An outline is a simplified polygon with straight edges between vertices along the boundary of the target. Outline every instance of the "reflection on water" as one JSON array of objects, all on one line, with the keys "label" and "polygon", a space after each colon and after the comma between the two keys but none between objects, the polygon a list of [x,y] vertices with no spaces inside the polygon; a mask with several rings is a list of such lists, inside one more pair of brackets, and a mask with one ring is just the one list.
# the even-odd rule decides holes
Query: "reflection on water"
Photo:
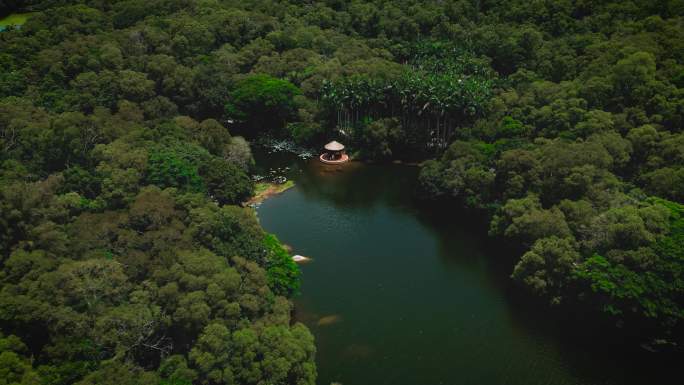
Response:
[{"label": "reflection on water", "polygon": [[293,253],[313,257],[314,262],[300,266],[303,272],[302,295],[296,299],[296,318],[308,325],[316,337],[319,384],[342,383],[346,385],[487,384],[533,385],[538,384],[611,384],[678,383],[668,377],[675,369],[658,357],[622,347],[619,341],[607,341],[601,330],[592,330],[575,321],[565,321],[511,287],[509,251],[492,249],[475,222],[456,211],[445,207],[434,213],[419,209],[412,200],[417,168],[397,166],[369,166],[354,162],[332,168],[313,161],[306,163],[272,155],[256,161],[267,168],[272,161],[279,167],[290,165],[287,177],[295,180],[296,187],[265,202],[258,211],[262,225],[293,247]]},{"label": "reflection on water", "polygon": [[331,325],[337,323],[341,321],[341,316],[339,315],[328,315],[323,317],[322,317],[317,321],[317,325],[320,326],[324,326]]},{"label": "reflection on water", "polygon": [[347,346],[342,353],[343,355],[348,356],[354,358],[367,359],[371,358],[373,353],[373,349],[370,345],[356,344],[352,344]]}]

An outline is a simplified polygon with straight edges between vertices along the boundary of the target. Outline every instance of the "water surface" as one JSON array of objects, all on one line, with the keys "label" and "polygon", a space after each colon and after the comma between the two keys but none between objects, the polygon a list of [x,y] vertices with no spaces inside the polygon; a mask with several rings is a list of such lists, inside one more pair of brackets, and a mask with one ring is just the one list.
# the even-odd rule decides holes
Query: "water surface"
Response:
[{"label": "water surface", "polygon": [[495,251],[482,236],[483,229],[455,210],[445,209],[434,212],[419,208],[412,199],[418,169],[406,166],[348,164],[342,167],[324,166],[315,161],[305,162],[280,154],[256,158],[262,166],[290,167],[282,171],[296,181],[296,187],[263,203],[257,210],[263,227],[294,248],[295,253],[311,257],[314,261],[303,266],[302,294],[296,299],[296,317],[309,326],[316,338],[319,384],[341,383],[345,385],[498,384],[524,385],[547,384],[624,384],[677,383],[666,380],[668,368],[656,368],[654,355],[626,349],[614,341],[601,340],[599,332],[563,322],[510,285],[510,266],[504,250]]}]

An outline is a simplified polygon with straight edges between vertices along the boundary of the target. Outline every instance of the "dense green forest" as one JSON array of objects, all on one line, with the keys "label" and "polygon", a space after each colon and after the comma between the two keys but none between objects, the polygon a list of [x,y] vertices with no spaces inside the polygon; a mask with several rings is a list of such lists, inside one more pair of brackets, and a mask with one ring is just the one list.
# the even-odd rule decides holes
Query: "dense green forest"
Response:
[{"label": "dense green forest", "polygon": [[420,175],[422,200],[456,203],[489,219],[491,236],[506,240],[512,279],[553,306],[576,305],[597,319],[608,319],[626,331],[671,347],[684,344],[684,39],[684,1],[326,0],[138,0],[24,1],[0,0],[0,17],[14,11],[35,11],[25,25],[0,32],[0,384],[315,384],[314,339],[304,325],[292,322],[290,297],[298,291],[299,272],[278,240],[261,229],[252,210],[239,205],[253,194],[251,140],[269,135],[316,147],[333,137],[348,143],[358,158],[373,160],[425,160]]}]

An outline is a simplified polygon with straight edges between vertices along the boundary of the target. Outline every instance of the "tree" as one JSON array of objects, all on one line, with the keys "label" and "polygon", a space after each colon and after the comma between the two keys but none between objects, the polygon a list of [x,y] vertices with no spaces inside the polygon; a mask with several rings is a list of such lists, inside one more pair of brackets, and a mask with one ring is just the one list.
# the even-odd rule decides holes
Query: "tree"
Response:
[{"label": "tree", "polygon": [[[190,353],[190,358],[204,382],[218,384],[240,383],[245,384],[256,384],[266,381],[273,384],[286,385],[291,377],[298,378],[300,384],[314,384],[316,371],[313,365],[299,365],[300,360],[313,356],[314,352],[311,334],[299,323],[291,328],[287,326],[270,326],[262,330],[247,328],[239,329],[231,333],[225,326],[214,323],[207,326]],[[268,354],[258,354],[263,351]]]},{"label": "tree", "polygon": [[199,174],[200,159],[196,159],[203,155],[200,153],[188,153],[177,148],[157,148],[152,150],[149,157],[147,175],[147,181],[160,187],[177,187],[197,192],[206,189],[203,181]]},{"label": "tree", "polygon": [[287,121],[296,117],[297,106],[294,101],[294,97],[302,92],[288,81],[274,78],[267,75],[251,75],[240,81],[234,90],[230,92],[229,101],[224,108],[229,118],[239,121],[247,133],[253,134],[266,131],[282,129]]},{"label": "tree", "polygon": [[230,134],[226,128],[217,121],[213,119],[206,119],[200,123],[195,134],[200,145],[208,150],[212,154],[218,156],[222,155],[228,145],[232,142]]},{"label": "tree", "polygon": [[94,336],[96,341],[104,350],[112,352],[113,360],[123,361],[126,357],[135,354],[149,354],[155,356],[163,357],[169,354],[172,348],[172,341],[164,336],[163,330],[168,323],[168,318],[160,310],[158,306],[151,307],[138,304],[133,305],[122,305],[111,309],[100,317],[95,324]]},{"label": "tree", "polygon": [[204,163],[200,170],[200,174],[203,180],[209,194],[220,204],[239,204],[247,200],[253,194],[254,184],[251,178],[246,174],[242,168],[223,159],[214,158]]},{"label": "tree", "polygon": [[103,307],[114,305],[122,301],[129,289],[126,277],[120,264],[113,261],[92,259],[94,260],[76,261],[64,264],[57,270],[54,294],[57,298],[75,309],[83,310],[87,312],[100,312]]},{"label": "tree", "polygon": [[516,239],[527,245],[531,245],[540,239],[555,236],[561,238],[570,237],[571,233],[565,220],[564,213],[557,208],[547,209],[541,208],[538,198],[533,194],[521,199],[512,199],[508,200],[491,221],[490,234],[495,235],[502,235],[508,238]]},{"label": "tree", "polygon": [[367,156],[372,159],[382,160],[391,158],[393,154],[393,148],[396,152],[402,148],[398,144],[401,140],[403,132],[398,119],[394,118],[388,118],[372,122],[366,126],[362,133],[364,146]]},{"label": "tree", "polygon": [[80,385],[112,385],[116,384],[127,385],[141,385],[145,384],[158,383],[159,379],[156,373],[146,371],[129,363],[120,363],[115,361],[105,365],[101,368],[89,374],[83,379],[75,384]]},{"label": "tree", "polygon": [[613,78],[615,90],[618,96],[628,105],[633,105],[636,103],[642,103],[652,95],[653,82],[655,81],[656,65],[654,56],[647,52],[636,52],[621,60],[615,65]]},{"label": "tree", "polygon": [[193,210],[189,213],[193,218],[191,233],[198,243],[211,250],[217,254],[229,259],[235,256],[241,256],[250,260],[265,264],[267,260],[262,242],[263,236],[263,231],[259,225],[254,212],[239,207],[226,205],[218,208],[205,207]]},{"label": "tree", "polygon": [[237,165],[246,172],[250,171],[254,165],[254,160],[249,143],[242,137],[232,137],[230,142],[224,150],[226,159],[229,163]]},{"label": "tree", "polygon": [[146,74],[128,70],[123,70],[118,75],[118,83],[122,98],[128,100],[135,102],[141,102],[149,98],[154,95],[154,83],[147,78]]},{"label": "tree", "polygon": [[647,191],[655,195],[676,201],[684,201],[684,167],[673,168],[667,167],[649,172],[641,175],[640,179],[644,184]]},{"label": "tree", "polygon": [[569,291],[567,287],[572,275],[582,258],[570,239],[553,236],[546,238],[541,238],[534,243],[531,249],[522,256],[513,271],[512,278],[520,282],[541,296],[548,298],[552,304],[560,304],[564,295]]},{"label": "tree", "polygon": [[267,251],[268,264],[267,265],[267,273],[269,281],[269,286],[276,295],[291,296],[297,293],[300,285],[300,281],[299,277],[300,273],[298,266],[287,251],[275,236],[271,234],[266,234],[263,241],[265,247]]},{"label": "tree", "polygon": [[13,335],[5,337],[0,333],[0,384],[15,385],[36,385],[41,384],[41,377],[32,369],[31,360],[26,356],[28,353],[28,348],[19,338]]},{"label": "tree", "polygon": [[181,355],[172,355],[165,359],[160,365],[158,372],[161,377],[170,384],[177,385],[190,385],[197,377],[197,372],[189,368],[186,358]]},{"label": "tree", "polygon": [[218,323],[212,323],[205,328],[199,338],[189,355],[190,359],[199,372],[201,377],[207,382],[217,384],[229,384],[235,382],[235,376],[229,364],[231,337],[230,332],[225,326]]},{"label": "tree", "polygon": [[643,220],[652,214],[645,208],[639,209],[633,206],[622,207],[610,209],[594,218],[588,230],[589,235],[584,245],[590,250],[603,253],[612,249],[634,249],[655,242],[658,234],[666,229],[667,213],[664,208],[656,206],[652,221]]}]

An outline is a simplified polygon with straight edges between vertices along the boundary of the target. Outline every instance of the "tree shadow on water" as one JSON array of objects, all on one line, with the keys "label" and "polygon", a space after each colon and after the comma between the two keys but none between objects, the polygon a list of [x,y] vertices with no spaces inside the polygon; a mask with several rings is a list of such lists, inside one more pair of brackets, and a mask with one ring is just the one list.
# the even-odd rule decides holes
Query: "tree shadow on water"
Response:
[{"label": "tree shadow on water", "polygon": [[[627,336],[611,321],[594,314],[590,314],[577,304],[568,304],[554,307],[525,290],[510,279],[515,259],[520,256],[521,251],[488,237],[486,220],[471,212],[467,212],[454,205],[443,204],[435,206],[422,206],[415,215],[427,229],[433,233],[438,240],[438,252],[445,269],[467,269],[468,274],[475,274],[486,289],[495,291],[495,295],[500,297],[505,316],[498,322],[507,322],[513,336],[535,346],[534,350],[550,349],[544,359],[560,361],[548,366],[549,370],[567,371],[565,378],[576,378],[581,384],[678,384],[679,356],[648,352],[639,345],[637,336]],[[450,293],[442,293],[447,299]],[[532,359],[527,356],[520,359]]]},{"label": "tree shadow on water", "polygon": [[308,199],[328,202],[337,207],[353,209],[366,209],[382,203],[391,206],[408,206],[410,202],[410,196],[415,184],[417,169],[411,167],[392,165],[368,165],[357,162],[351,162],[337,166],[328,166],[316,161],[310,161],[306,166],[303,173],[297,178],[297,186],[304,196]]}]

